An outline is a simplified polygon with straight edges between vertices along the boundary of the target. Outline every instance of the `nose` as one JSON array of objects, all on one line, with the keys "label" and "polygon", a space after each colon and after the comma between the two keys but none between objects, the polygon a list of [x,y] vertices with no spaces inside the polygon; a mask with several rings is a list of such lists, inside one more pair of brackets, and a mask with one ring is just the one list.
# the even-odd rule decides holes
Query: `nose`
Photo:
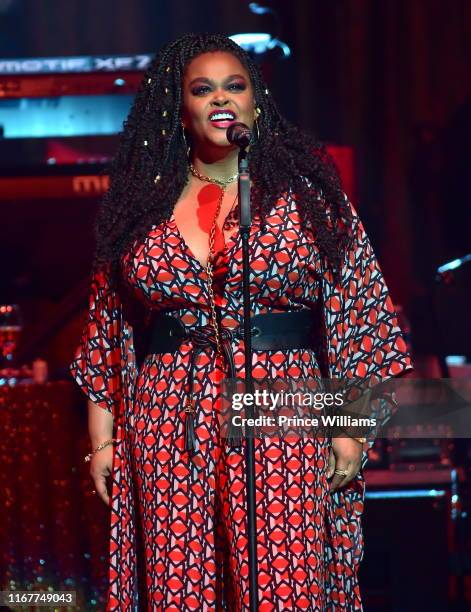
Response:
[{"label": "nose", "polygon": [[223,106],[227,104],[229,100],[228,99],[227,94],[228,93],[223,90],[219,90],[214,93],[214,96],[212,102],[215,106]]}]

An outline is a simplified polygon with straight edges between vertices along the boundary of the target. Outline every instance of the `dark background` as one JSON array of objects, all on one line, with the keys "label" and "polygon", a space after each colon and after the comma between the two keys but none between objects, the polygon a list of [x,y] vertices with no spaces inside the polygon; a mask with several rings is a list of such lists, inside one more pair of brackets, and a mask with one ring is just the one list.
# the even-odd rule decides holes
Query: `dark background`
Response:
[{"label": "dark background", "polygon": [[[228,34],[263,31],[276,35],[291,47],[292,57],[265,65],[268,82],[285,116],[325,141],[354,148],[357,186],[355,202],[375,248],[393,298],[411,320],[415,365],[418,352],[435,354],[437,342],[430,302],[436,266],[471,252],[468,175],[470,131],[469,64],[470,0],[268,0],[262,3],[277,10],[278,18],[251,14],[243,0],[0,0],[0,58],[153,53],[163,44],[189,31],[210,31]],[[63,383],[52,383],[52,390],[37,384],[31,397],[27,386],[5,390],[13,396],[2,405],[2,455],[9,469],[0,470],[6,502],[3,532],[13,541],[8,572],[0,568],[2,576],[14,577],[19,585],[31,584],[30,575],[43,570],[44,581],[65,589],[90,583],[96,591],[87,598],[86,609],[100,609],[106,588],[106,546],[104,508],[97,504],[85,465],[79,460],[89,449],[85,411],[74,410],[85,398],[64,394]],[[66,329],[50,349],[59,363],[68,363],[84,319],[66,322],[63,298],[86,279],[92,253],[92,221],[97,202],[94,198],[49,201],[1,202],[0,241],[0,300],[19,301],[25,316],[25,338],[29,323],[57,315],[56,324]],[[440,501],[406,502],[368,502],[365,524],[367,552],[363,568],[363,584],[369,598],[366,610],[446,610],[449,562],[449,510]],[[452,309],[457,337],[467,312],[459,312],[460,299],[454,299]],[[21,484],[31,482],[41,491],[45,506],[38,506],[39,491]],[[471,541],[468,534],[456,533],[463,547]],[[33,564],[48,551],[42,570]],[[25,555],[32,545],[38,554]],[[470,591],[468,554],[466,574]]]},{"label": "dark background", "polygon": [[284,115],[301,126],[316,133],[324,141],[355,147],[358,207],[379,259],[395,303],[403,305],[415,328],[417,348],[427,350],[430,323],[426,315],[435,266],[471,251],[469,199],[467,195],[467,146],[470,140],[469,97],[469,34],[471,22],[471,3],[467,0],[328,0],[268,0],[262,3],[277,10],[278,23],[269,15],[253,15],[244,0],[160,0],[131,2],[124,0],[0,0],[0,58],[78,55],[153,53],[164,43],[188,31],[213,31],[229,34],[241,32],[267,31],[280,37],[293,50],[290,59],[273,61],[267,77]]}]

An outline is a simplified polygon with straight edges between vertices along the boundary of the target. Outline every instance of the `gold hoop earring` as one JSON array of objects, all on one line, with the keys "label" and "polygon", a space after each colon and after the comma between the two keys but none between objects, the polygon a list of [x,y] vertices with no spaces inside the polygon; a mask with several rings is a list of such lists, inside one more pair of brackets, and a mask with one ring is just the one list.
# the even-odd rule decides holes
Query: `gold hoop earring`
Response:
[{"label": "gold hoop earring", "polygon": [[260,133],[258,123],[258,119],[259,118],[255,119],[254,124],[256,129],[257,137],[257,141],[261,140],[260,139]]},{"label": "gold hoop earring", "polygon": [[258,123],[258,119],[261,114],[262,111],[261,111],[260,107],[256,106],[255,110],[257,114],[255,119],[254,122],[256,128],[257,136],[257,140],[260,140],[260,132]]},{"label": "gold hoop earring", "polygon": [[191,148],[188,144],[185,133],[185,128],[183,122],[181,122],[182,132],[182,134],[185,146],[188,159],[189,161],[190,159],[190,154]]}]

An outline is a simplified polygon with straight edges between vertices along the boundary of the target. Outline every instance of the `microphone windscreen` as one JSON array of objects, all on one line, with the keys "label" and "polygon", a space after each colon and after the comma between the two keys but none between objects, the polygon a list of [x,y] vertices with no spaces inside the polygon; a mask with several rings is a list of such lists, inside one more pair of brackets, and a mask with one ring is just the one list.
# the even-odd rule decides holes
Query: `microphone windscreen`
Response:
[{"label": "microphone windscreen", "polygon": [[229,142],[238,146],[244,148],[248,146],[250,142],[252,134],[250,128],[246,124],[239,122],[234,122],[227,130],[226,135]]}]

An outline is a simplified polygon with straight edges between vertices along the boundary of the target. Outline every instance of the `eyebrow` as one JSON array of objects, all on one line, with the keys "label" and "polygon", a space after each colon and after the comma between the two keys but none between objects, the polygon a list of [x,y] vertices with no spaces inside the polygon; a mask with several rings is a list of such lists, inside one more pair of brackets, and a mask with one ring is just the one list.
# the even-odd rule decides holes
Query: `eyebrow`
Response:
[{"label": "eyebrow", "polygon": [[[195,77],[189,84],[190,86],[194,84],[196,82],[203,82],[211,84],[214,82],[212,80],[207,78],[208,77]],[[225,83],[235,78],[239,78],[245,81],[246,80],[244,76],[240,74],[232,74],[225,79]]]}]

